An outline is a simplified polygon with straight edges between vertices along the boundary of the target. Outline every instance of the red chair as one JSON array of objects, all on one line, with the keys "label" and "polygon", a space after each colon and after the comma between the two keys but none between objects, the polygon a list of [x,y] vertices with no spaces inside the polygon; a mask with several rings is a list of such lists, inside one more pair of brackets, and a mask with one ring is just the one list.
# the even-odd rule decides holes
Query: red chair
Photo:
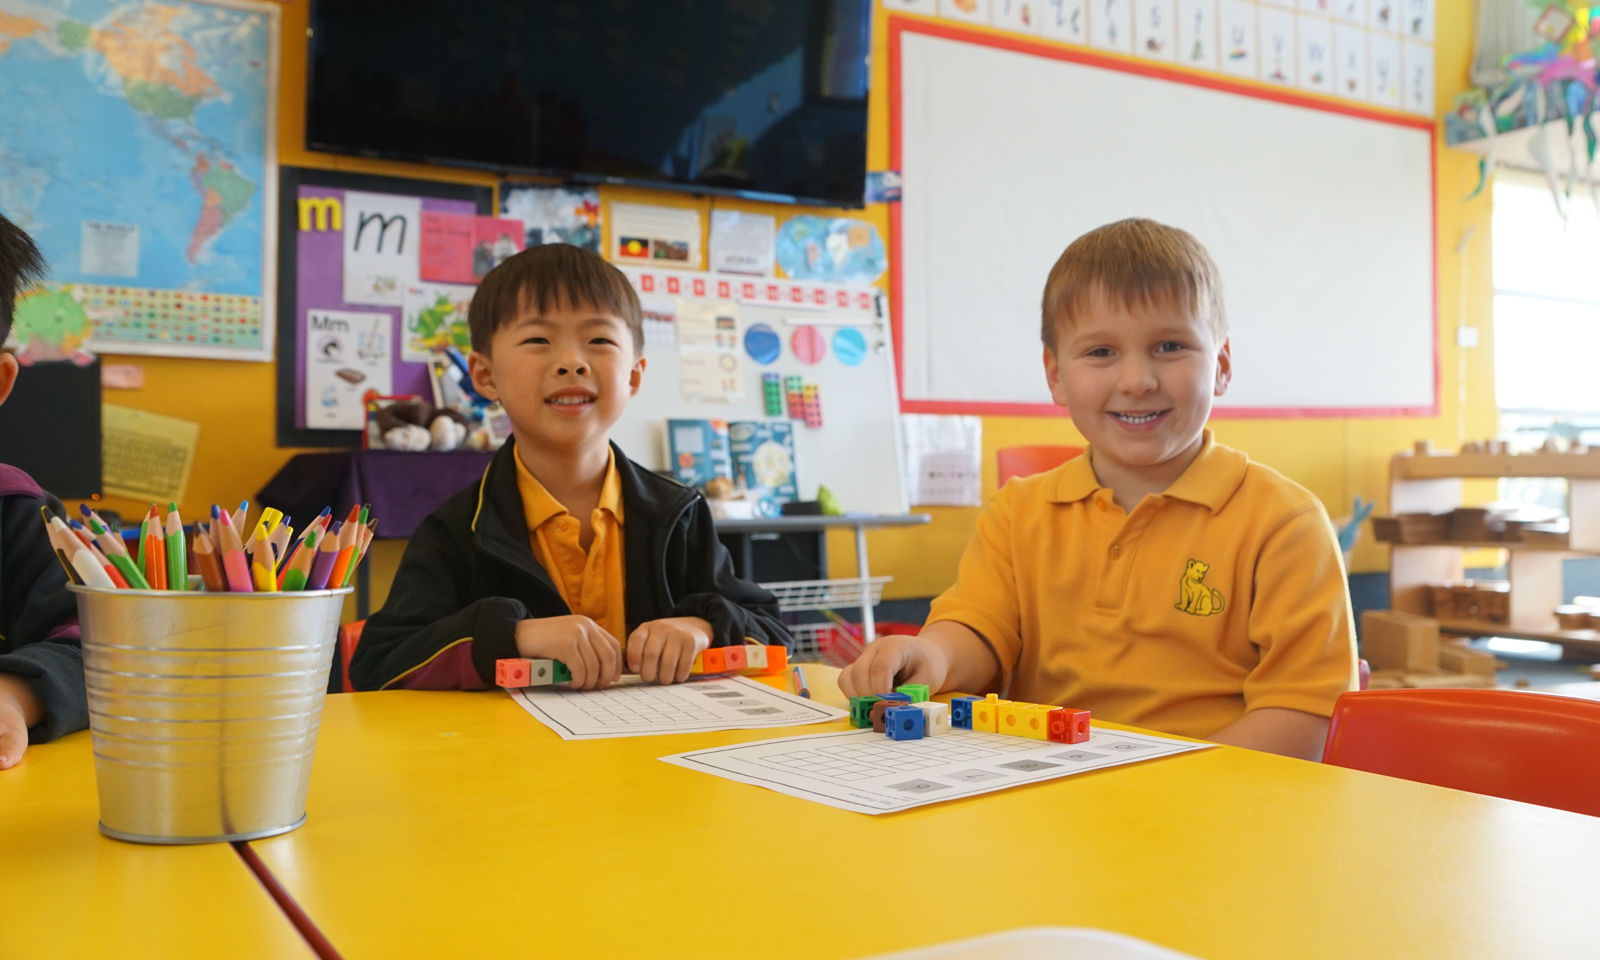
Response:
[{"label": "red chair", "polygon": [[352,688],[349,673],[349,667],[365,624],[365,620],[358,620],[340,627],[338,635],[338,656],[340,664],[342,692],[351,692]]},{"label": "red chair", "polygon": [[1323,762],[1384,775],[1600,816],[1600,702],[1531,692],[1472,689],[1362,691],[1342,694],[1336,704],[1324,750]]},{"label": "red chair", "polygon": [[1047,471],[1071,459],[1083,454],[1085,448],[1060,445],[1030,445],[998,449],[997,454],[997,487],[1002,486],[1013,477],[1026,476]]}]

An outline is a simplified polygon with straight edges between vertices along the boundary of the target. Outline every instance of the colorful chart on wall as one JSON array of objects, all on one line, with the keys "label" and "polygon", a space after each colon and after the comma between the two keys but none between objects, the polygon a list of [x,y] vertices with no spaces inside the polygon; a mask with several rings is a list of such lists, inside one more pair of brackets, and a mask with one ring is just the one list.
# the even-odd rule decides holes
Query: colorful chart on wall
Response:
[{"label": "colorful chart on wall", "polygon": [[775,330],[766,324],[757,323],[750,326],[745,333],[744,342],[745,350],[752,360],[763,365],[771,365],[781,356],[782,345],[781,339]]},{"label": "colorful chart on wall", "polygon": [[853,219],[800,215],[788,219],[779,228],[776,241],[776,259],[785,275],[791,278],[839,283],[866,284],[876,281],[887,270],[888,258],[882,238],[873,224]]},{"label": "colorful chart on wall", "polygon": [[827,349],[826,339],[814,326],[803,325],[796,328],[791,335],[790,342],[791,351],[796,359],[802,363],[812,365],[819,363],[825,357]]},{"label": "colorful chart on wall", "polygon": [[71,324],[91,330],[88,347],[101,351],[250,360],[269,360],[273,354],[275,146],[279,11],[276,4],[240,0],[212,3],[164,0],[161,4],[112,0],[0,0],[0,90],[8,91],[0,127],[0,211],[35,237],[49,265],[46,295],[68,297]]},{"label": "colorful chart on wall", "polygon": [[866,339],[860,330],[852,327],[845,327],[837,331],[833,338],[833,352],[840,363],[848,367],[857,367],[866,359],[867,349]]},{"label": "colorful chart on wall", "polygon": [[[486,188],[284,167],[278,225],[284,239],[279,260],[278,443],[287,446],[358,446],[365,417],[364,393],[432,395],[427,360],[443,345],[468,346],[464,312],[475,287],[469,284],[433,283],[416,279],[420,263],[430,263],[429,274],[447,263],[464,270],[476,252],[479,237],[504,233],[501,222],[488,217],[492,192]],[[449,222],[460,224],[450,243]]]}]

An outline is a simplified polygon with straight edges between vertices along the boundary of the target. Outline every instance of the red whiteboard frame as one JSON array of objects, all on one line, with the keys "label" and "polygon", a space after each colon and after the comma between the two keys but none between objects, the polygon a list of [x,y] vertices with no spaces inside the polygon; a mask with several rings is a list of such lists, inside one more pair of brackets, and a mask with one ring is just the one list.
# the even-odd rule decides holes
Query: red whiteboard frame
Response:
[{"label": "red whiteboard frame", "polygon": [[[1427,406],[1371,407],[1241,407],[1220,405],[1213,408],[1214,418],[1245,419],[1382,417],[1435,417],[1440,412],[1441,370],[1439,343],[1438,183],[1438,133],[1432,120],[1402,117],[1358,105],[1329,102],[1296,93],[1213,76],[1193,74],[1155,64],[1135,63],[1096,53],[1015,37],[975,31],[923,20],[894,16],[889,18],[889,59],[890,169],[903,170],[901,86],[901,39],[909,32],[1075,63],[1425,131],[1429,133],[1432,288],[1432,404]],[[904,315],[901,205],[890,203],[891,298],[895,320],[892,331],[898,397],[902,412],[913,413],[1042,416],[1060,416],[1065,411],[1050,402],[968,401],[909,399],[905,396],[903,335]]]}]

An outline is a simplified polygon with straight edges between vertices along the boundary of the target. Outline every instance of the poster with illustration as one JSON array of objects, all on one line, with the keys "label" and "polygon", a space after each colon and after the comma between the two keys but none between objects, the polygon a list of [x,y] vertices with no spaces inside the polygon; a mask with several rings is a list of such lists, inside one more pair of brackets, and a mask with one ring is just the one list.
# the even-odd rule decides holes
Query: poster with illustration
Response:
[{"label": "poster with illustration", "polygon": [[1295,16],[1291,13],[1262,7],[1259,14],[1260,79],[1282,85],[1294,85],[1296,78]]},{"label": "poster with illustration", "polygon": [[1298,68],[1299,84],[1302,88],[1321,93],[1331,93],[1335,90],[1332,26],[1330,21],[1317,18],[1301,17],[1298,24]]},{"label": "poster with illustration", "polygon": [[1337,23],[1334,27],[1335,82],[1337,94],[1344,97],[1359,100],[1367,100],[1368,93],[1367,33],[1364,29]]},{"label": "poster with illustration", "polygon": [[1087,19],[1086,10],[1087,0],[1043,0],[1039,4],[1039,29],[1041,34],[1048,38],[1082,46],[1087,43]]},{"label": "poster with illustration", "polygon": [[419,280],[419,250],[421,242],[421,199],[414,196],[346,191],[343,201],[343,298],[346,303],[382,306],[399,306],[403,301],[407,287]]},{"label": "poster with illustration", "polygon": [[303,345],[305,352],[305,397],[306,425],[308,429],[362,429],[365,421],[364,395],[370,390],[384,396],[392,393],[392,358],[390,346],[391,319],[389,313],[324,310],[312,310],[308,312]]},{"label": "poster with illustration", "polygon": [[840,283],[873,283],[887,270],[887,251],[878,230],[870,223],[848,218],[830,218],[813,215],[799,215],[786,220],[779,230],[776,243],[777,264],[789,278]]},{"label": "poster with illustration", "polygon": [[1214,71],[1218,70],[1216,0],[1178,0],[1177,25],[1177,59],[1179,63],[1192,68]]},{"label": "poster with illustration", "polygon": [[448,347],[453,346],[465,354],[471,348],[467,317],[474,287],[467,285],[417,283],[410,285],[404,293],[402,311],[403,361],[408,362],[425,362]]},{"label": "poster with illustration", "polygon": [[938,0],[938,13],[942,17],[963,22],[987,25],[991,22],[991,0]]},{"label": "poster with illustration", "polygon": [[1397,108],[1401,106],[1400,77],[1400,41],[1394,36],[1377,33],[1368,33],[1368,55],[1370,66],[1370,80],[1369,95],[1372,102],[1379,105]]},{"label": "poster with illustration", "polygon": [[503,218],[475,217],[473,225],[473,241],[471,251],[472,278],[475,283],[507,258],[524,249],[524,226],[523,221]]},{"label": "poster with illustration", "polygon": [[1257,53],[1256,6],[1246,0],[1221,0],[1218,12],[1221,61],[1221,69],[1225,74],[1248,79],[1255,79],[1258,74]]},{"label": "poster with illustration", "polygon": [[594,188],[573,189],[560,187],[507,183],[501,185],[501,213],[504,218],[521,221],[524,231],[523,248],[549,243],[567,243],[596,253],[600,252],[601,228],[601,206],[598,190]]},{"label": "poster with illustration", "polygon": [[1122,53],[1132,53],[1134,48],[1132,22],[1132,0],[1095,0],[1089,20],[1089,45],[1099,49]]},{"label": "poster with illustration", "polygon": [[1176,59],[1176,0],[1137,0],[1135,7],[1134,24],[1135,54],[1146,59],[1172,61]]},{"label": "poster with illustration", "polygon": [[1038,33],[1038,27],[1035,9],[1039,4],[1039,0],[991,0],[992,18],[992,25],[1017,32],[1030,33]]}]

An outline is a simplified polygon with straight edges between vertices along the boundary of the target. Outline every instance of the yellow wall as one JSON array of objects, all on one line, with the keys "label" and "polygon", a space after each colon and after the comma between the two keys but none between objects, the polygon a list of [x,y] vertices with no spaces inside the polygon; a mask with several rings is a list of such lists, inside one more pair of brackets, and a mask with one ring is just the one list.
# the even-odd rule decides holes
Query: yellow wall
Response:
[{"label": "yellow wall", "polygon": [[[1387,458],[1422,436],[1447,449],[1468,438],[1492,436],[1496,422],[1492,388],[1488,197],[1462,204],[1476,177],[1475,159],[1440,149],[1438,166],[1441,416],[1429,419],[1222,420],[1214,424],[1218,438],[1264,460],[1311,488],[1337,516],[1355,494],[1385,501]],[[253,494],[296,450],[275,448],[274,365],[268,364],[109,356],[106,361],[138,364],[145,369],[146,387],[135,391],[107,391],[106,401],[200,422],[199,450],[182,510],[186,517],[200,517],[212,502],[228,503]],[[303,148],[307,0],[283,4],[283,47],[278,109],[279,160],[281,164],[495,186],[495,177],[474,172],[312,153]],[[888,596],[928,596],[947,586],[976,518],[977,508],[927,508],[934,521],[927,527],[875,533],[869,539],[874,572],[895,575]],[[995,449],[1023,443],[1081,442],[1066,418],[985,417],[984,422],[985,492],[993,490]],[[1451,5],[1439,13],[1437,52],[1440,112],[1464,82],[1471,50],[1468,15]],[[887,16],[880,8],[876,16],[870,108],[869,167],[878,171],[889,167]],[[635,200],[697,208],[705,215],[713,205],[788,216],[793,207],[609,187],[601,192],[605,201]],[[382,599],[401,545],[380,543],[373,556],[376,597]],[[829,544],[834,576],[854,572],[854,550],[848,535],[831,535]],[[1387,556],[1368,542],[1356,552],[1355,569],[1382,569]],[[1481,329],[1480,347],[1458,351],[1453,330],[1464,321]],[[866,218],[888,238],[888,208],[879,206],[844,214]],[[136,517],[144,504],[109,498],[106,505]]]}]

